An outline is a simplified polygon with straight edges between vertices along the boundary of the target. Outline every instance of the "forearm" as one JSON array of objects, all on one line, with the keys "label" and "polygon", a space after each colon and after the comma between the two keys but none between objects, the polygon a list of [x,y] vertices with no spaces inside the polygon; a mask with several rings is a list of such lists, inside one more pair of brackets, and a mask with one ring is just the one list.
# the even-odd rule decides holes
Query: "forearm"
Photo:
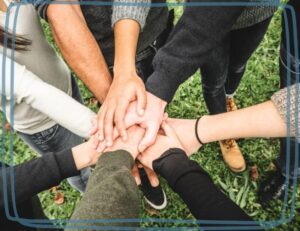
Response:
[{"label": "forearm", "polygon": [[142,30],[146,22],[146,19],[148,15],[150,8],[151,0],[114,0],[113,10],[112,17],[112,27],[114,27],[116,23],[120,20],[129,19],[136,21],[136,22]]},{"label": "forearm", "polygon": [[50,25],[56,42],[68,64],[79,77],[93,93],[100,102],[103,102],[105,98],[111,83],[111,75],[108,68],[102,53],[95,39],[86,24],[79,5],[55,4],[51,4],[47,9],[48,20]]},{"label": "forearm", "polygon": [[201,138],[201,140],[205,143],[232,138],[240,138],[263,137],[285,137],[287,134],[287,126],[284,121],[280,116],[274,105],[271,101],[267,101],[267,102],[246,108],[231,112],[216,115],[208,116],[204,116],[200,121],[198,127],[198,133]]},{"label": "forearm", "polygon": [[[14,98],[16,104],[25,103],[44,114],[62,126],[82,137],[87,138],[90,136],[91,125],[90,120],[96,116],[89,108],[81,104],[64,92],[44,82],[31,72],[19,64],[6,57],[5,61],[6,65],[2,66],[2,61],[0,67],[6,69],[5,84],[5,88],[2,88],[2,81],[0,84],[0,93],[8,99]],[[14,62],[14,83],[11,82],[11,63]],[[11,84],[14,84],[14,91],[12,92]]]},{"label": "forearm", "polygon": [[195,161],[189,160],[183,150],[177,149],[171,149],[166,152],[158,159],[153,162],[153,167],[155,171],[165,178],[170,186],[183,200],[187,205],[194,217],[199,220],[251,220],[239,207],[222,193],[213,183],[209,176]]},{"label": "forearm", "polygon": [[136,73],[135,62],[136,53],[138,38],[139,38],[140,28],[139,24],[135,21],[130,19],[125,19],[117,21],[114,28],[115,38],[115,58],[114,73],[116,77],[126,74],[123,72]]},{"label": "forearm", "polygon": [[[234,138],[243,138],[276,137],[283,137],[287,136],[287,125],[278,112],[275,106],[271,101],[267,101],[267,102],[235,111],[214,115],[206,115],[201,118],[198,124],[197,130],[199,137],[203,143],[207,143]],[[196,120],[186,119],[187,120],[179,119],[174,119],[170,118],[168,121],[175,131],[182,144],[189,155],[190,155],[197,151],[201,146],[195,135],[195,126]],[[187,131],[188,131],[191,135],[187,135]]]},{"label": "forearm", "polygon": [[147,18],[150,7],[145,5],[152,2],[149,0],[115,0],[113,7],[112,21],[112,25],[114,29],[115,39],[115,51],[114,72],[115,78],[121,75],[126,76],[126,71],[128,74],[132,73],[136,73],[136,67],[135,69],[136,59],[135,61],[137,47],[139,36],[141,30],[144,26]]},{"label": "forearm", "polygon": [[[69,130],[75,134],[83,138],[89,138],[92,127],[91,120],[96,117],[96,114],[86,106],[78,102],[70,96],[56,88],[43,82],[36,82],[31,86],[32,94],[28,97],[24,98],[23,100],[32,106],[32,107],[46,115],[53,120],[59,124],[63,127]],[[49,99],[49,94],[51,96]]]},{"label": "forearm", "polygon": [[[138,218],[140,197],[139,199],[139,192],[134,179],[131,173],[132,168],[134,163],[133,159],[129,153],[125,151],[120,150],[115,152],[105,153],[100,157],[92,176],[90,177],[86,191],[82,199],[73,214],[71,220],[78,219],[87,219],[91,220],[100,219],[123,219]],[[101,226],[103,225],[108,226],[112,225],[123,226],[135,226],[134,223],[125,224],[117,223],[112,223],[98,224],[91,221],[83,225],[88,226]],[[73,230],[71,227],[66,230]],[[72,222],[70,225],[75,226]]]},{"label": "forearm", "polygon": [[[67,150],[56,154],[50,154],[13,167],[13,175],[11,175],[11,168],[7,167],[4,171],[1,169],[0,174],[0,185],[1,183],[0,192],[0,209],[4,207],[4,203],[7,202],[9,206],[11,205],[13,196],[14,196],[17,203],[29,199],[42,191],[50,188],[54,186],[59,184],[64,179],[78,174],[77,168],[71,151]],[[3,182],[4,178],[6,181],[7,198],[6,202],[4,200],[3,194],[4,190],[3,186]],[[12,186],[11,181],[13,177],[14,181],[14,191],[12,191]]]}]

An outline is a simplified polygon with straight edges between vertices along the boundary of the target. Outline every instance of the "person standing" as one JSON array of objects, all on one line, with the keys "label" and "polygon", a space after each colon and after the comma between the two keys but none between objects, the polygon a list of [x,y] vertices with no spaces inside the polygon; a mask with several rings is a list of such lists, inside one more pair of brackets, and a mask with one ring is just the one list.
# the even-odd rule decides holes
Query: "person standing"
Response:
[{"label": "person standing", "polygon": [[[250,6],[245,9],[234,24],[231,30],[221,42],[217,44],[215,48],[206,56],[206,60],[202,63],[200,67],[204,100],[211,115],[236,110],[237,107],[234,101],[234,96],[237,89],[246,69],[248,59],[260,44],[267,30],[274,12],[276,11],[277,7],[265,6]],[[245,170],[246,166],[245,161],[236,141],[232,139],[219,141],[223,158],[230,169],[234,172],[241,172]]]},{"label": "person standing", "polygon": [[[56,54],[54,50],[47,41],[42,29],[38,16],[33,6],[29,4],[18,6],[8,1],[0,0],[1,4],[0,18],[1,28],[1,43],[0,50],[2,55],[1,70],[6,70],[5,74],[2,78],[1,85],[5,83],[6,92],[1,92],[5,97],[5,101],[1,101],[1,110],[4,109],[6,113],[6,117],[18,134],[33,150],[42,155],[60,151],[77,145],[83,142],[83,138],[89,137],[89,131],[91,127],[90,121],[95,115],[92,111],[78,102],[82,102],[79,90],[74,78],[71,74],[68,68],[61,58]],[[81,192],[84,191],[90,172],[89,168],[82,170],[79,176],[73,177],[67,180],[72,186]],[[14,16],[18,14],[15,33],[23,37],[16,37],[14,45],[12,33],[14,22]],[[11,76],[11,67],[14,63],[14,76]],[[9,18],[8,31],[4,27]],[[8,12],[6,14],[9,4],[12,4]],[[11,91],[11,83],[14,87],[14,91]],[[2,43],[8,38],[7,44]],[[13,112],[13,116],[11,119],[11,112]]]},{"label": "person standing", "polygon": [[[101,105],[99,116],[104,114],[108,115],[106,122],[108,129],[99,138],[106,141],[107,146],[112,146],[112,133],[113,121],[111,116],[119,101],[133,100],[138,99],[139,103],[138,112],[142,114],[145,106],[145,98],[144,83],[153,72],[152,61],[157,51],[165,42],[173,26],[173,15],[169,13],[167,7],[163,6],[150,8],[150,3],[159,4],[165,3],[165,0],[145,0],[141,1],[135,0],[94,1],[94,5],[84,3],[92,1],[80,1],[80,5],[72,4],[49,4],[39,0],[34,3],[40,16],[48,21],[56,42],[68,64],[96,97]],[[149,183],[145,173],[141,168],[141,188],[144,193],[146,201],[153,207],[157,209],[163,209],[167,203],[165,194],[159,184],[158,178],[151,178]],[[134,91],[139,96],[135,98],[127,89]],[[121,118],[124,114],[117,112],[114,114]],[[99,124],[99,129],[104,126]]]}]

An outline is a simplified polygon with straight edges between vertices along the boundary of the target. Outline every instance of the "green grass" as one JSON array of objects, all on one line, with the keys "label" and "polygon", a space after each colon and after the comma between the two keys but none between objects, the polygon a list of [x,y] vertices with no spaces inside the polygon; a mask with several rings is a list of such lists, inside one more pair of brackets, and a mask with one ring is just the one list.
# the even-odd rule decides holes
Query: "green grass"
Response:
[{"label": "green grass", "polygon": [[[198,162],[212,177],[217,186],[256,220],[266,221],[279,219],[283,204],[279,201],[275,201],[269,209],[263,209],[259,203],[257,197],[257,191],[260,183],[265,177],[271,161],[275,159],[279,151],[279,144],[277,139],[245,139],[237,141],[247,161],[248,166],[258,165],[259,179],[257,182],[251,181],[249,174],[249,169],[245,172],[241,174],[234,174],[230,172],[220,157],[220,150],[217,143],[208,144],[197,153],[192,156],[192,159]],[[281,29],[280,20],[280,13],[277,13],[273,19],[265,39],[250,60],[244,77],[236,95],[236,101],[239,108],[250,106],[270,99],[270,96],[279,89],[278,60],[278,53]],[[168,112],[171,117],[186,118],[196,118],[197,116],[207,114],[207,110],[203,99],[199,71],[180,87],[173,101],[168,107]],[[39,194],[41,200],[46,213],[51,218],[69,218],[76,204],[80,199],[80,195],[64,181],[58,189],[64,192],[65,196],[65,203],[61,205],[56,205],[53,201],[55,195],[48,190]],[[158,212],[151,209],[143,202],[141,208],[141,218],[150,218],[194,219],[185,205],[179,197],[168,186],[162,178],[161,182],[167,194],[168,200],[168,205],[166,209]],[[30,159],[36,155],[15,135],[14,151],[16,163],[21,163]],[[300,216],[298,212],[291,223],[277,227],[271,230],[286,231],[295,231],[300,229]],[[92,94],[85,88],[83,84],[79,81],[81,91],[87,105],[97,112],[97,107],[89,103]],[[184,224],[173,224],[141,223],[142,227],[161,227],[188,226]],[[44,23],[45,31],[49,39],[53,44],[53,40],[46,24]],[[176,8],[177,19],[182,12],[182,8]],[[299,212],[300,206],[299,199],[296,203],[296,207]],[[297,198],[299,198],[300,188],[298,185],[297,192]],[[290,199],[289,201],[288,211],[291,205]],[[196,227],[196,225],[190,225],[189,226]]]}]

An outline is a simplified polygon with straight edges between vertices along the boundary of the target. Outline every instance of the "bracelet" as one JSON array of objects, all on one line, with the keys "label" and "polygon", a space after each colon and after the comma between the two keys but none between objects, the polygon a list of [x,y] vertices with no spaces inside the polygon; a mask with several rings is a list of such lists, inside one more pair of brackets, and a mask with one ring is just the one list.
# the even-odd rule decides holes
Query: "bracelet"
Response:
[{"label": "bracelet", "polygon": [[200,120],[202,117],[200,117],[196,120],[195,127],[195,135],[199,143],[203,146],[204,144],[201,140],[198,133],[197,128],[198,128],[198,124]]}]

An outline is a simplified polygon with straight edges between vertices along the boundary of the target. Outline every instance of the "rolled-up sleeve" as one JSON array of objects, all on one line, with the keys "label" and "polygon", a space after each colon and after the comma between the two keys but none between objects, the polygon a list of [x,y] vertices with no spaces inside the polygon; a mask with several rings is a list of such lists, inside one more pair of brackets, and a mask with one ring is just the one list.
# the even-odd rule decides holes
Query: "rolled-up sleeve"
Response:
[{"label": "rolled-up sleeve", "polygon": [[123,19],[131,19],[137,21],[142,29],[145,26],[147,17],[150,9],[151,4],[151,0],[115,0],[113,4],[112,23],[112,27],[114,27],[115,23]]},{"label": "rolled-up sleeve", "polygon": [[[299,116],[300,101],[299,96],[300,90],[300,86],[299,84],[295,84],[291,86],[283,89],[282,89],[274,94],[271,98],[271,99],[280,115],[285,122],[286,122],[287,126],[290,126],[291,136],[295,136],[297,135],[298,142],[299,142],[300,134],[299,136],[300,130],[300,121]],[[298,134],[295,133],[298,128]]]}]

